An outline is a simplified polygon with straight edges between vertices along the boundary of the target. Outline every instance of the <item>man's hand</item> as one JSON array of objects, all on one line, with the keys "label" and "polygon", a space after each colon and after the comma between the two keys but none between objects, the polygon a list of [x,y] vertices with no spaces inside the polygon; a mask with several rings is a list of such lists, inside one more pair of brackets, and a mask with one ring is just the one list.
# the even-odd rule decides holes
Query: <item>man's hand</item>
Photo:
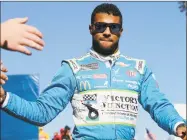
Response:
[{"label": "man's hand", "polygon": [[16,19],[11,19],[1,24],[1,41],[0,43],[2,48],[13,51],[17,51],[28,55],[31,55],[31,52],[24,46],[27,46],[38,50],[42,50],[44,45],[44,41],[42,39],[42,33],[36,28],[25,24],[28,20],[28,18],[14,18]]},{"label": "man's hand", "polygon": [[1,69],[0,78],[0,85],[6,84],[5,83],[5,81],[9,79],[8,78],[5,74],[6,73],[3,73],[8,71],[7,68],[4,67],[2,61],[1,61],[0,65]]},{"label": "man's hand", "polygon": [[176,132],[178,137],[182,138],[182,140],[187,140],[187,135],[186,137],[187,133],[186,129],[187,131],[186,127],[187,129],[186,125],[182,124],[183,125],[179,125],[177,128],[177,132]]},{"label": "man's hand", "polygon": [[3,73],[8,71],[3,65],[2,61],[1,60],[0,67],[1,65],[0,78],[0,104],[2,104],[5,99],[5,92],[3,88],[1,88],[3,87],[1,86],[6,83],[4,82],[8,80],[8,77]]}]

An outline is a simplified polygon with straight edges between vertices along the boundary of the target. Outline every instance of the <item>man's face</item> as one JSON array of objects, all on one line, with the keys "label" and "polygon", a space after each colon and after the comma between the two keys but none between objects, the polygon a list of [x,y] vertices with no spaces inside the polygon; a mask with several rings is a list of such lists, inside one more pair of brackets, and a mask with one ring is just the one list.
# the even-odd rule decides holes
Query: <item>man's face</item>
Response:
[{"label": "man's face", "polygon": [[[117,32],[111,32],[111,31],[110,27],[111,28],[115,29],[113,30],[112,31],[117,31],[115,30],[117,26],[117,25],[121,25],[120,21],[120,17],[118,16],[113,16],[111,13],[110,15],[106,13],[97,13],[95,16],[94,24],[92,25],[90,25],[90,33],[92,34],[93,40],[93,46],[96,51],[104,55],[109,55],[115,52],[118,47],[119,38],[120,38],[122,32],[122,28]],[[101,26],[107,28],[102,32],[97,32],[98,30],[96,29],[100,29]],[[106,22],[106,26],[105,24]],[[114,22],[114,26],[113,24]]]}]

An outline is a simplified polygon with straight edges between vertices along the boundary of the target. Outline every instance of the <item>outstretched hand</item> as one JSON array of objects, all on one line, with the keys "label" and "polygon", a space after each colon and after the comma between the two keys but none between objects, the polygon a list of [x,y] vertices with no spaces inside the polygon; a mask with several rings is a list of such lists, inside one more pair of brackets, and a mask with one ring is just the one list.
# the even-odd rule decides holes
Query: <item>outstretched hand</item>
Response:
[{"label": "outstretched hand", "polygon": [[3,66],[2,60],[0,63],[0,70],[1,68],[0,75],[0,104],[4,101],[5,97],[4,99],[5,92],[3,88],[2,87],[3,83],[4,85],[5,83],[8,79],[8,78],[5,73],[5,72],[9,71]]},{"label": "outstretched hand", "polygon": [[1,69],[0,78],[0,85],[1,85],[5,84],[5,81],[9,79],[8,78],[5,73],[6,72],[8,71],[6,67],[3,66],[3,62],[1,60],[0,65]]},{"label": "outstretched hand", "polygon": [[10,19],[5,22],[1,24],[1,47],[5,49],[13,51],[16,51],[29,55],[33,54],[24,46],[32,47],[31,48],[39,50],[42,50],[44,46],[44,42],[42,39],[43,36],[41,32],[36,28],[32,26],[24,24],[28,21],[28,20],[27,16],[26,18],[18,18]]}]

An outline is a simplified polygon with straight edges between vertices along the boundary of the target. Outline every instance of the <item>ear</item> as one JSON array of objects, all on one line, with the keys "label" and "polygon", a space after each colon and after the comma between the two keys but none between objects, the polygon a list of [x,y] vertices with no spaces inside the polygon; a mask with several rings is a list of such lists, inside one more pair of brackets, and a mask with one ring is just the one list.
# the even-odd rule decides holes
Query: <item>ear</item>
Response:
[{"label": "ear", "polygon": [[93,26],[91,25],[89,25],[90,34],[93,35]]}]

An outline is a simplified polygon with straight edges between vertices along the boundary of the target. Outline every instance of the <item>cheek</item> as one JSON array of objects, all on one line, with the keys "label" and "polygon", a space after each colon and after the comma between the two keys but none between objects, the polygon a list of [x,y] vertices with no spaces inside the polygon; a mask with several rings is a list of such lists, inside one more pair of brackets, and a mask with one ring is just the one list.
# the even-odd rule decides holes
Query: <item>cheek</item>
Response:
[{"label": "cheek", "polygon": [[115,35],[114,35],[111,37],[114,42],[114,43],[118,41],[119,41],[119,37]]},{"label": "cheek", "polygon": [[94,39],[96,40],[99,40],[101,37],[101,35],[97,33],[98,34],[94,35]]}]

